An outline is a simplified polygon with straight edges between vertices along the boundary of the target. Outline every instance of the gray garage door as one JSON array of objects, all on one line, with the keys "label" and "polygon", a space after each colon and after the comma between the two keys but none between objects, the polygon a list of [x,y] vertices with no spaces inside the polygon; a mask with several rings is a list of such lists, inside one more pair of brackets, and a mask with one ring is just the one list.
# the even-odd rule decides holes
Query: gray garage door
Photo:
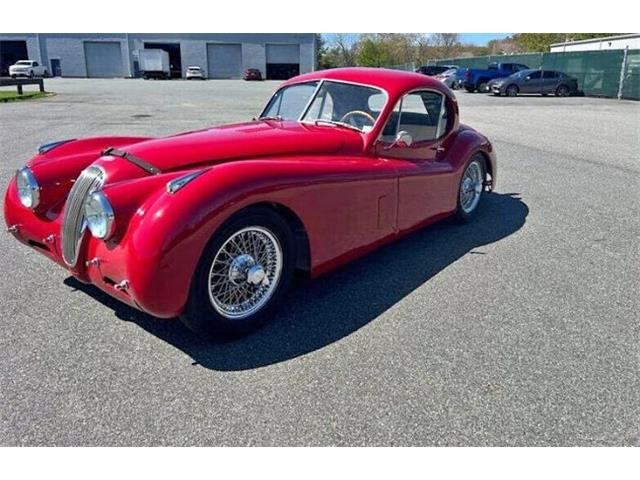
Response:
[{"label": "gray garage door", "polygon": [[228,79],[231,78],[241,78],[242,72],[242,51],[241,44],[207,44],[208,78]]},{"label": "gray garage door", "polygon": [[107,78],[120,77],[124,76],[121,47],[120,42],[84,42],[87,76],[91,78]]},{"label": "gray garage door", "polygon": [[299,44],[266,44],[266,63],[281,64],[299,64],[300,59],[299,48]]}]

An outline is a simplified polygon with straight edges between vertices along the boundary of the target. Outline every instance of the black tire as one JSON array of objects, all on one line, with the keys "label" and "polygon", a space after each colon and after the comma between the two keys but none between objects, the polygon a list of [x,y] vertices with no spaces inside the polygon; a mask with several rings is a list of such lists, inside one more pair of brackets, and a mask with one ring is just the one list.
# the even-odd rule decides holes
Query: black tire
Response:
[{"label": "black tire", "polygon": [[501,92],[499,91],[495,92],[493,92],[493,95],[496,96],[501,96]]},{"label": "black tire", "polygon": [[509,85],[505,90],[505,92],[506,96],[511,97],[516,97],[519,93],[519,87],[518,89],[517,85]]},{"label": "black tire", "polygon": [[[268,208],[254,207],[240,212],[223,224],[213,236],[204,250],[192,279],[189,296],[185,310],[180,318],[188,328],[198,334],[211,339],[228,340],[250,333],[269,319],[291,283],[295,268],[295,241],[290,227],[282,217]],[[253,226],[260,227],[269,231],[277,240],[282,250],[282,266],[278,283],[268,301],[258,310],[250,316],[240,319],[230,319],[219,312],[214,306],[209,293],[209,274],[213,261],[227,239],[244,228]]]},{"label": "black tire", "polygon": [[[457,207],[455,216],[457,221],[461,223],[467,223],[474,217],[482,200],[482,198],[485,194],[486,180],[486,172],[487,172],[485,159],[483,155],[478,153],[473,155],[466,164],[462,172],[460,179],[457,200]],[[476,162],[479,164],[481,170],[482,188],[478,202],[471,211],[465,211],[461,204],[461,194],[460,196],[464,178],[464,174],[470,166],[471,164]]]},{"label": "black tire", "polygon": [[49,74],[47,70],[45,70],[43,74],[44,79],[45,78],[48,78],[49,76]]},{"label": "black tire", "polygon": [[12,80],[13,79],[16,79],[17,77],[17,75],[11,75]]},{"label": "black tire", "polygon": [[473,93],[475,92],[475,88],[471,87],[469,87],[465,86],[465,90],[469,93]]},{"label": "black tire", "polygon": [[29,75],[28,75],[30,79],[33,79],[35,75],[32,69],[29,73]]},{"label": "black tire", "polygon": [[556,90],[555,95],[559,97],[564,97],[568,96],[570,92],[569,88],[565,85],[559,85]]},{"label": "black tire", "polygon": [[487,93],[488,91],[488,82],[485,80],[480,80],[478,83],[477,87],[477,91],[480,93]]}]

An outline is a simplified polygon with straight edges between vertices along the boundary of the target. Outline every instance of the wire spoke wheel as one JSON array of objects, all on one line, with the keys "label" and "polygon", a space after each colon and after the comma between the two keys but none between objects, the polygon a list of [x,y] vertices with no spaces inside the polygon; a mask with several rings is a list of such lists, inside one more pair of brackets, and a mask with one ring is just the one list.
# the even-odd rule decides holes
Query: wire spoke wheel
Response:
[{"label": "wire spoke wheel", "polygon": [[468,214],[472,212],[477,206],[481,196],[484,182],[482,168],[479,162],[475,160],[468,165],[463,175],[460,191],[460,205],[463,211]]},{"label": "wire spoke wheel", "polygon": [[218,313],[228,319],[235,320],[247,318],[262,308],[270,299],[276,290],[282,272],[283,260],[282,248],[276,236],[264,227],[252,226],[239,230],[226,239],[216,254],[209,270],[209,297],[213,306]]}]

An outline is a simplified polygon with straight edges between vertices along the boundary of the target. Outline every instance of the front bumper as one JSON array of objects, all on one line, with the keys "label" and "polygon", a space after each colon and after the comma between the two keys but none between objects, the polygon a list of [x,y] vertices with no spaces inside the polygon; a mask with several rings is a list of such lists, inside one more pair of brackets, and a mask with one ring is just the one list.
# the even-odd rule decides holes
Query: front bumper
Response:
[{"label": "front bumper", "polygon": [[155,293],[153,285],[139,278],[157,278],[161,283],[163,278],[158,278],[157,264],[153,262],[142,262],[139,255],[125,239],[116,245],[94,238],[86,228],[82,238],[77,261],[73,267],[65,263],[62,252],[62,229],[63,215],[61,211],[33,211],[24,207],[19,201],[15,181],[11,180],[5,196],[4,214],[8,230],[17,240],[57,263],[80,281],[94,285],[109,295],[133,307],[158,317],[169,318],[177,316],[182,310],[174,306],[168,308],[162,298]]}]

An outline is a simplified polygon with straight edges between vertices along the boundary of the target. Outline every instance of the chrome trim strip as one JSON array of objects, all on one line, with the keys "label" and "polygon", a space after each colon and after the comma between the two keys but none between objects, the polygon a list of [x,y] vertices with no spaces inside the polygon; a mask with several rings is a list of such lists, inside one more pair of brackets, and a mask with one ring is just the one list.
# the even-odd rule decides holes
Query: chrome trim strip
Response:
[{"label": "chrome trim strip", "polygon": [[179,177],[167,182],[166,187],[167,192],[171,194],[175,194],[179,190],[187,184],[202,174],[205,170],[200,170]]}]

